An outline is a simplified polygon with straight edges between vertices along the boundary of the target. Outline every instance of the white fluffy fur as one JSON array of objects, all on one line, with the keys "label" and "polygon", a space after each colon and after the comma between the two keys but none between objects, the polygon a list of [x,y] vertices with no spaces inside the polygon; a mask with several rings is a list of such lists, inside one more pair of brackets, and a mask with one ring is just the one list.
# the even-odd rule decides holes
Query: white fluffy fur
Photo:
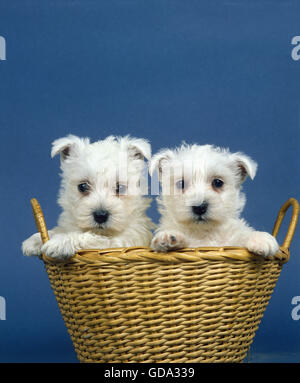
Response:
[{"label": "white fluffy fur", "polygon": [[[50,240],[43,245],[39,233],[33,235],[22,243],[22,250],[25,255],[39,255],[43,253],[50,257],[57,258],[68,258],[80,249],[125,247],[132,246],[148,246],[151,241],[153,224],[145,213],[150,204],[150,199],[142,197],[141,180],[144,167],[144,158],[149,159],[151,155],[151,146],[146,140],[128,137],[117,137],[109,136],[104,140],[92,143],[88,139],[70,135],[53,142],[51,153],[52,157],[59,154],[61,158],[62,179],[58,202],[63,210],[58,221],[58,226],[49,231]],[[100,209],[104,209],[110,213],[108,221],[100,225],[94,220],[93,213]],[[86,181],[90,186],[89,192],[83,195],[78,189],[78,185]],[[128,187],[123,195],[116,195],[116,181]]]},{"label": "white fluffy fur", "polygon": [[[244,195],[241,191],[242,184],[249,175],[252,180],[256,175],[257,164],[251,159],[242,153],[230,153],[229,150],[207,145],[200,146],[184,144],[175,150],[165,149],[153,156],[150,165],[150,174],[157,168],[162,186],[162,196],[158,200],[159,210],[161,214],[160,224],[151,243],[152,248],[157,251],[166,251],[186,247],[217,246],[240,246],[245,247],[250,251],[267,257],[275,254],[278,250],[278,245],[276,239],[268,233],[256,231],[247,224],[240,216],[246,200]],[[193,213],[192,206],[200,206],[204,202],[208,203],[207,211],[200,219]],[[217,178],[223,180],[224,184],[220,189],[212,187],[212,181]],[[178,190],[177,182],[183,179],[186,187],[182,190]]]}]

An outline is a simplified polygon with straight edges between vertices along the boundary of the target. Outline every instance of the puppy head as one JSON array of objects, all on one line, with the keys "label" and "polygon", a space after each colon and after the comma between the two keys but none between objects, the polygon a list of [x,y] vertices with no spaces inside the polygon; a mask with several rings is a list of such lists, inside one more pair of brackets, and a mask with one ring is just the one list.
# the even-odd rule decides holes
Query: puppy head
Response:
[{"label": "puppy head", "polygon": [[144,158],[149,159],[151,155],[151,147],[146,140],[127,137],[119,137],[109,136],[104,140],[92,143],[87,139],[70,135],[52,142],[52,157],[59,154],[61,159],[62,179],[58,202],[64,210],[61,219],[65,221],[59,223],[66,226],[76,227],[83,231],[90,230],[105,235],[109,235],[115,232],[121,232],[132,218],[132,214],[138,214],[148,206],[148,201],[142,198],[141,182],[145,173],[145,167]]},{"label": "puppy head", "polygon": [[252,159],[242,153],[230,153],[229,150],[209,145],[184,145],[174,150],[164,150],[153,156],[149,167],[151,175],[156,169],[162,186],[162,198],[160,202],[163,208],[163,214],[169,215],[173,220],[187,224],[203,224],[221,222],[231,217],[237,217],[242,210],[245,202],[245,197],[241,190],[242,184],[248,176],[253,179],[256,173],[257,165]]}]

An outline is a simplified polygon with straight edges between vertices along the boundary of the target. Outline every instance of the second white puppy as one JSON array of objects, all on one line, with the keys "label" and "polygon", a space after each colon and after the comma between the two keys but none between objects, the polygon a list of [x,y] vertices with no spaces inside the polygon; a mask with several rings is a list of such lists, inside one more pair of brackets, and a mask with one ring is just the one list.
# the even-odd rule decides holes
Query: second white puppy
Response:
[{"label": "second white puppy", "polygon": [[249,251],[267,257],[275,254],[279,249],[276,239],[268,233],[256,231],[247,224],[240,216],[246,200],[244,195],[241,191],[241,186],[248,175],[252,180],[256,174],[257,164],[247,156],[241,153],[231,153],[227,150],[209,145],[184,145],[174,150],[163,150],[154,156],[151,161],[150,168],[151,175],[158,168],[162,185],[162,197],[158,199],[159,208],[161,215],[161,221],[151,245],[154,250],[162,252],[186,247],[225,246],[237,246],[246,247]]},{"label": "second white puppy", "polygon": [[135,246],[149,246],[151,241],[153,224],[144,211],[150,206],[150,199],[143,197],[142,183],[141,183],[144,167],[144,158],[149,159],[151,155],[151,146],[146,140],[127,137],[116,137],[110,136],[104,140],[92,143],[86,138],[70,135],[53,142],[51,156],[60,155],[61,161],[62,179],[58,202],[63,210],[59,218],[58,226],[49,232],[50,240],[43,245],[39,233],[33,234],[30,238],[23,242],[22,248],[24,255],[39,255],[43,253],[50,257],[57,258],[68,258],[81,249],[122,247]]}]

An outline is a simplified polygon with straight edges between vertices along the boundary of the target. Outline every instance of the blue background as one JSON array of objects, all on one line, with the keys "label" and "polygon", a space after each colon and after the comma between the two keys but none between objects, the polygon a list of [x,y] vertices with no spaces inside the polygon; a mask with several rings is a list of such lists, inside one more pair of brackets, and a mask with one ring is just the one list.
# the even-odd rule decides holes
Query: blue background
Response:
[{"label": "blue background", "polygon": [[[182,141],[214,144],[228,147],[233,151],[244,151],[259,163],[258,174],[254,181],[247,180],[244,188],[248,198],[244,215],[250,224],[261,230],[271,231],[278,210],[283,202],[291,196],[299,198],[300,61],[291,60],[291,38],[300,34],[300,1],[243,1],[113,0],[33,1],[0,1],[0,35],[6,38],[8,61],[0,61],[0,125],[1,213],[0,296],[5,297],[7,306],[6,321],[0,321],[0,362],[76,362],[76,358],[41,261],[23,257],[20,248],[22,241],[36,231],[29,202],[34,195],[41,202],[49,229],[55,225],[59,212],[56,200],[59,183],[59,159],[50,160],[50,145],[53,140],[70,133],[97,140],[111,134],[145,137],[151,141],[154,153],[162,147],[173,147]],[[292,298],[300,295],[300,245],[299,226],[291,247],[291,260],[285,266],[252,346],[251,361],[300,362],[300,321],[291,320]],[[156,207],[154,201],[148,214],[157,222]]]}]

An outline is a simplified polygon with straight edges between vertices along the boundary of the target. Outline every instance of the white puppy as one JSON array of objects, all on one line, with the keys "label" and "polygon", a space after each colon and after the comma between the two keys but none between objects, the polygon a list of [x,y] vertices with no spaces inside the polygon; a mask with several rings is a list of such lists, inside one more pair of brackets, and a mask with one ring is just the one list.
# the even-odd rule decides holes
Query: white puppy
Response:
[{"label": "white puppy", "polygon": [[256,231],[247,224],[240,216],[246,200],[244,195],[241,191],[241,185],[249,175],[252,180],[256,174],[257,164],[247,156],[241,153],[231,153],[227,150],[209,145],[184,145],[174,150],[164,150],[153,156],[150,165],[151,175],[157,168],[162,186],[162,197],[158,201],[161,218],[160,224],[152,241],[151,246],[154,250],[163,252],[186,247],[229,246],[238,246],[245,247],[250,251],[267,257],[275,254],[279,249],[276,239],[268,233]]},{"label": "white puppy", "polygon": [[51,155],[53,157],[60,153],[62,175],[62,179],[58,202],[63,210],[59,218],[58,226],[49,231],[50,240],[42,245],[39,232],[23,242],[22,248],[24,255],[39,255],[43,253],[50,257],[57,258],[67,258],[71,256],[78,250],[82,249],[139,246],[149,246],[151,241],[153,224],[145,213],[150,204],[150,199],[143,197],[143,172],[146,176],[144,158],[149,159],[151,155],[151,146],[146,140],[127,137],[116,137],[110,136],[103,140],[91,144],[89,140],[70,135],[53,142]]}]

